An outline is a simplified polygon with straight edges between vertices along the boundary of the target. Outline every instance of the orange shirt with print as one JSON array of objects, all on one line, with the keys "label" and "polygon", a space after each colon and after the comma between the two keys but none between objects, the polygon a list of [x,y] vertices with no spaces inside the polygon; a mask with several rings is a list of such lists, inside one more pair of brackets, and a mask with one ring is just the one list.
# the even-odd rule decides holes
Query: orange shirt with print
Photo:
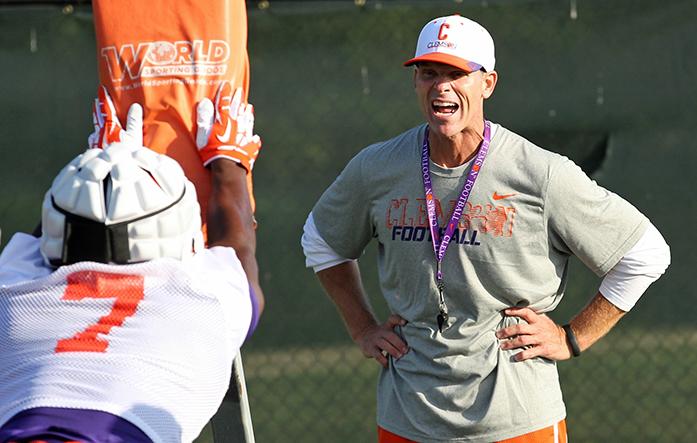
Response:
[{"label": "orange shirt with print", "polygon": [[[169,0],[122,0],[117,2],[106,0],[93,0],[93,6],[97,45],[97,54],[100,83],[106,87],[113,100],[120,121],[125,123],[128,107],[136,101],[144,107],[144,145],[177,160],[196,187],[205,225],[206,210],[211,186],[210,172],[203,166],[195,143],[196,123],[196,105],[204,96],[213,100],[220,81],[229,80],[234,89],[242,87],[246,102],[249,88],[249,65],[247,51],[247,22],[245,0],[214,0],[203,2],[173,2]],[[248,176],[249,193],[252,198],[251,172]]]}]

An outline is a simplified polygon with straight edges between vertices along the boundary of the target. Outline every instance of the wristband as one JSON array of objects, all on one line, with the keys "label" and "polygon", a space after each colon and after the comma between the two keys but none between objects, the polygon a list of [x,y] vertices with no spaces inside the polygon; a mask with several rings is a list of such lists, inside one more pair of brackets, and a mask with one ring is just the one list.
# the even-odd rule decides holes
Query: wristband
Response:
[{"label": "wristband", "polygon": [[257,326],[260,318],[259,305],[259,301],[256,296],[256,295],[254,290],[250,282],[249,287],[249,293],[251,302],[252,310],[252,317],[245,340],[246,341],[251,337]]},{"label": "wristband", "polygon": [[570,325],[567,324],[562,326],[566,334],[566,339],[569,344],[570,345],[573,357],[578,357],[582,353],[575,335]]}]

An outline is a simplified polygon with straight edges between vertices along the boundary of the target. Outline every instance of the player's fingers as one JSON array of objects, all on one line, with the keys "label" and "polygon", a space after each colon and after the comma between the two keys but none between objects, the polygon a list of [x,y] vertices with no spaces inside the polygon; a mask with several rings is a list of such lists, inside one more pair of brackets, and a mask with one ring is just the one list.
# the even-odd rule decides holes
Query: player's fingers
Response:
[{"label": "player's fingers", "polygon": [[98,93],[99,108],[98,112],[103,120],[103,124],[100,129],[99,143],[100,147],[105,147],[112,143],[121,141],[121,134],[122,128],[117,116],[115,107],[107,90],[104,86],[100,86]]},{"label": "player's fingers", "polygon": [[243,119],[242,128],[246,135],[251,136],[253,132],[254,123],[254,119],[253,108],[251,104],[241,105],[242,112],[241,119]]},{"label": "player's fingers", "polygon": [[88,136],[88,146],[91,148],[95,148],[99,147],[98,145],[100,133],[100,129],[97,105],[98,107],[96,98],[93,102],[92,107],[93,132]]},{"label": "player's fingers", "polygon": [[254,135],[251,140],[249,144],[245,147],[250,153],[249,163],[250,167],[250,171],[251,171],[255,163],[261,149],[262,143],[260,138],[258,135]]},{"label": "player's fingers", "polygon": [[204,98],[197,106],[197,123],[196,142],[197,148],[201,149],[207,145],[208,141],[214,121],[214,117],[215,113],[213,104],[210,99]]},{"label": "player's fingers", "polygon": [[106,111],[106,104],[108,93],[106,89],[103,85],[100,85],[97,92],[97,99],[95,100],[95,104],[97,108],[100,119],[100,125],[104,127],[104,119]]},{"label": "player's fingers", "polygon": [[223,116],[221,114],[229,113],[230,103],[231,99],[232,89],[231,85],[229,81],[226,80],[221,82],[217,91],[215,99],[215,108],[217,113],[216,117],[218,121],[222,120]]},{"label": "player's fingers", "polygon": [[92,105],[92,114],[93,124],[96,131],[104,125],[102,114],[100,112],[100,102],[98,98],[95,98]]},{"label": "player's fingers", "polygon": [[223,89],[227,81],[221,81],[216,92],[215,99],[214,97],[214,102],[216,107],[220,104],[222,93],[223,95]]},{"label": "player's fingers", "polygon": [[235,119],[239,116],[245,114],[246,107],[243,103],[243,91],[241,87],[237,87],[232,97],[230,104],[230,114],[231,118]]},{"label": "player's fingers", "polygon": [[121,127],[120,123],[118,120],[115,107],[111,98],[105,86],[100,86],[98,95],[102,106],[102,111],[106,125],[112,123],[117,126]]},{"label": "player's fingers", "polygon": [[143,144],[143,109],[141,105],[137,103],[133,103],[129,109],[126,122],[126,131],[136,145],[141,147]]},{"label": "player's fingers", "polygon": [[242,111],[238,115],[237,117],[230,117],[236,120],[237,124],[236,128],[237,132],[235,138],[237,146],[243,146],[249,143],[253,135],[253,115],[250,115],[247,111],[247,105],[242,104],[241,107]]},{"label": "player's fingers", "polygon": [[253,135],[250,140],[248,144],[254,145],[252,147],[247,149],[250,151],[250,156],[252,154],[255,159],[257,157],[262,146],[262,142],[259,136],[260,135]]},{"label": "player's fingers", "polygon": [[89,133],[88,140],[88,146],[93,149],[99,147],[99,132],[97,131],[90,134]]}]

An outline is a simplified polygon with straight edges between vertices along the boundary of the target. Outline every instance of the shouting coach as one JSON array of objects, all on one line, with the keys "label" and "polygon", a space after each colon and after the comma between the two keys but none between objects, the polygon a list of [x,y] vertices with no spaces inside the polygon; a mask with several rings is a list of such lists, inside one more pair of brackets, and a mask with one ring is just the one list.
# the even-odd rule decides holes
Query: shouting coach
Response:
[{"label": "shouting coach", "polygon": [[[369,146],[356,155],[315,205],[304,227],[303,244],[308,263],[337,307],[350,335],[366,355],[383,365],[378,384],[378,442],[553,442],[566,440],[566,414],[555,362],[578,356],[609,331],[670,264],[669,248],[653,224],[626,200],[596,184],[568,158],[542,149],[502,126],[486,119],[483,102],[493,95],[497,82],[493,38],[480,24],[458,15],[431,19],[420,33],[415,56],[404,64],[414,67],[414,89],[426,122],[387,141]],[[603,281],[588,305],[565,325],[557,325],[548,315],[564,297],[570,255],[575,255]],[[376,318],[364,292],[356,260],[373,237],[378,241],[380,285],[391,314],[383,324]]]}]

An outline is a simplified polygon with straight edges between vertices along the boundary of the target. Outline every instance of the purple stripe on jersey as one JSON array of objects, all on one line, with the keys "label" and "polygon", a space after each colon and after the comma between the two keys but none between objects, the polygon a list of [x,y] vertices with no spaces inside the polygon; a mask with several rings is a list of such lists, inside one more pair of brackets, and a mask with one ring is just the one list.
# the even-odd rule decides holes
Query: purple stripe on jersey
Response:
[{"label": "purple stripe on jersey", "polygon": [[57,443],[69,441],[78,441],[82,443],[154,443],[147,435],[137,427],[125,419],[106,412],[93,410],[65,408],[43,407],[38,407],[22,411],[14,416],[0,428],[0,442],[42,440],[48,443]]},{"label": "purple stripe on jersey", "polygon": [[249,329],[245,340],[249,339],[255,330],[258,324],[260,316],[259,307],[259,302],[257,298],[254,290],[250,283],[249,288],[250,299],[252,306],[252,317]]}]

